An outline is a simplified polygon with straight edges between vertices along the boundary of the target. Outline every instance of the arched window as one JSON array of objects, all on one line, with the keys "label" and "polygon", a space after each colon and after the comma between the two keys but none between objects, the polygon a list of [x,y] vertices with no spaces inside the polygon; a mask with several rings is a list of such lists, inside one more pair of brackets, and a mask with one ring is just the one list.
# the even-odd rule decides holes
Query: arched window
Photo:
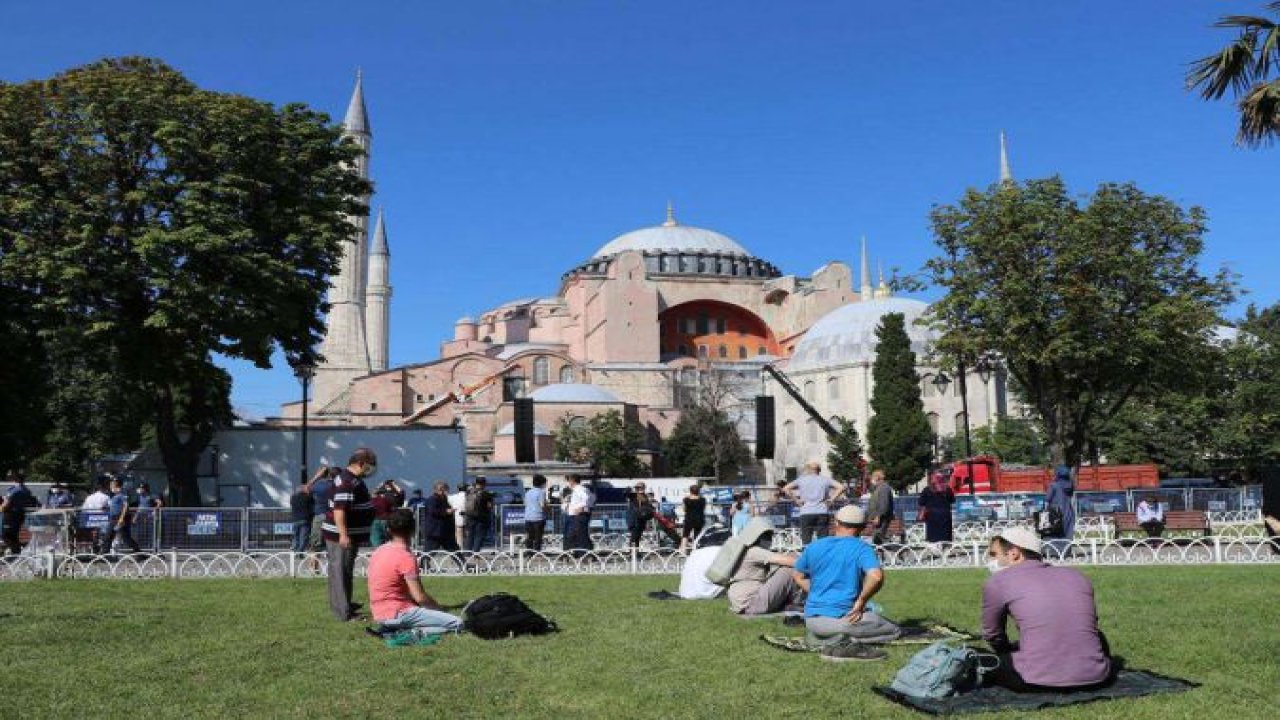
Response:
[{"label": "arched window", "polygon": [[965,429],[965,416],[963,412],[955,414],[954,423],[955,433],[956,437],[963,437]]},{"label": "arched window", "polygon": [[783,423],[783,433],[785,440],[788,444],[794,444],[796,439],[795,436],[795,432],[794,421],[788,420]]},{"label": "arched window", "polygon": [[813,381],[805,381],[803,388],[803,393],[805,400],[811,402],[814,400],[815,384]]},{"label": "arched window", "polygon": [[810,443],[816,443],[818,440],[818,425],[812,418],[806,422],[806,440]]},{"label": "arched window", "polygon": [[722,344],[718,348],[718,353],[719,357],[723,359],[728,357],[728,347]]},{"label": "arched window", "polygon": [[930,413],[926,414],[927,421],[932,435],[937,436],[939,432],[939,425],[940,419],[938,413]]},{"label": "arched window", "polygon": [[701,358],[708,358],[708,349],[706,345],[698,345],[698,356]]},{"label": "arched window", "polygon": [[827,380],[828,399],[833,400],[839,399],[840,395],[840,383],[838,377],[832,377]]},{"label": "arched window", "polygon": [[574,372],[572,366],[566,365],[560,369],[560,383],[573,383],[574,379]]},{"label": "arched window", "polygon": [[747,347],[743,346],[738,346],[738,359],[747,359],[748,355]]},{"label": "arched window", "polygon": [[763,346],[759,346],[757,349],[757,355],[762,356],[767,354],[766,352],[766,348]]},{"label": "arched window", "polygon": [[935,390],[933,383],[934,375],[930,374],[926,374],[921,377],[921,395],[923,399],[931,396],[934,394]]},{"label": "arched window", "polygon": [[568,422],[569,429],[580,430],[586,427],[587,423],[587,419],[582,416],[573,416]]},{"label": "arched window", "polygon": [[540,386],[548,384],[549,380],[549,360],[545,357],[536,357],[533,363],[533,385]]}]

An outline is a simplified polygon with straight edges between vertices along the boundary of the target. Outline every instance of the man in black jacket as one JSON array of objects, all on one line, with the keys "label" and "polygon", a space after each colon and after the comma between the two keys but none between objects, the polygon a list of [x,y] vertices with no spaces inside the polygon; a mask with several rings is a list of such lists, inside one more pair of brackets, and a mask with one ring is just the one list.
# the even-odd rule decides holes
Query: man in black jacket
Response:
[{"label": "man in black jacket", "polygon": [[448,495],[448,485],[443,482],[436,482],[432,495],[427,498],[424,505],[423,529],[424,549],[429,552],[434,551],[456,552],[460,549],[456,541],[454,511],[449,502]]}]

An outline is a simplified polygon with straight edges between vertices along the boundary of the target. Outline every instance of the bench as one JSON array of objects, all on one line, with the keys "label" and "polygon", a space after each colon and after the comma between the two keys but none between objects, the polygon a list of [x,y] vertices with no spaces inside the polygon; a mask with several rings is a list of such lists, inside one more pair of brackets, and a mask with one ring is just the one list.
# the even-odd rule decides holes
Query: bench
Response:
[{"label": "bench", "polygon": [[[1198,532],[1206,536],[1210,535],[1211,530],[1207,513],[1203,511],[1193,510],[1185,511],[1165,511],[1164,516],[1164,529],[1166,533],[1174,531],[1191,531]],[[1128,512],[1118,512],[1111,515],[1117,539],[1125,533],[1145,533],[1144,529],[1138,524],[1136,513]]]}]

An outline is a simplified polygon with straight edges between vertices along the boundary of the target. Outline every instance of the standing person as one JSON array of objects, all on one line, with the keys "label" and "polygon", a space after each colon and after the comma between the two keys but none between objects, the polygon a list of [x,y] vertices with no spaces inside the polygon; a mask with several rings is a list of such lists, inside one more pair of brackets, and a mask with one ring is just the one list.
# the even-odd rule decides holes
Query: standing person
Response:
[{"label": "standing person", "polygon": [[859,643],[886,643],[898,638],[901,633],[900,627],[867,608],[870,600],[884,585],[884,574],[874,549],[860,538],[866,523],[866,513],[856,505],[846,505],[835,514],[834,536],[817,539],[804,549],[794,564],[796,582],[808,593],[804,608],[805,623],[810,641],[823,645],[822,658],[829,661],[880,660],[887,658],[887,653],[862,647]]},{"label": "standing person", "polygon": [[828,535],[830,523],[830,511],[828,503],[833,502],[845,494],[846,489],[831,478],[821,475],[821,465],[816,462],[809,462],[804,467],[805,473],[785,486],[783,492],[799,505],[799,523],[802,544],[808,545],[815,535],[820,538]]},{"label": "standing person", "polygon": [[426,499],[423,495],[422,490],[415,488],[412,492],[410,497],[406,502],[405,507],[417,513],[418,509],[426,505]]},{"label": "standing person", "polygon": [[416,527],[412,511],[398,508],[389,515],[387,523],[390,540],[371,554],[368,567],[368,591],[373,619],[380,624],[372,631],[383,636],[408,631],[423,634],[439,634],[461,631],[463,623],[460,618],[444,612],[438,602],[423,590],[416,560],[409,547]]},{"label": "standing person", "polygon": [[3,542],[8,553],[16,556],[21,553],[20,530],[25,521],[26,512],[29,507],[38,504],[33,495],[26,486],[25,478],[17,471],[9,470],[5,478],[10,484],[5,493],[4,499],[0,501],[0,518],[3,524]]},{"label": "standing person", "polygon": [[533,552],[541,552],[546,521],[546,514],[549,504],[545,488],[547,481],[545,476],[539,474],[532,477],[532,488],[526,491],[523,500],[524,504],[523,512],[525,539],[525,550]]},{"label": "standing person", "polygon": [[405,493],[402,487],[393,479],[388,479],[379,486],[378,491],[374,494],[386,494],[390,503],[392,509],[401,508],[405,502]]},{"label": "standing person", "polygon": [[733,536],[739,536],[748,524],[754,514],[751,504],[751,496],[749,491],[744,491],[735,495],[734,502],[731,506],[730,513],[730,519],[731,531]]},{"label": "standing person", "polygon": [[1061,533],[1053,532],[1041,536],[1058,540],[1058,545],[1065,546],[1058,549],[1060,553],[1074,537],[1075,514],[1072,501],[1074,490],[1074,484],[1072,480],[1071,469],[1066,466],[1058,466],[1055,471],[1055,476],[1048,490],[1045,501],[1046,510],[1055,509],[1060,513],[1061,521]]},{"label": "standing person", "polygon": [[494,495],[486,489],[487,482],[484,477],[477,477],[474,482],[472,488],[467,492],[465,505],[466,523],[465,529],[466,549],[474,553],[480,552],[483,547],[493,520],[494,506]]},{"label": "standing person", "polygon": [[931,477],[929,486],[920,493],[918,500],[920,517],[926,525],[926,541],[930,543],[949,543],[953,542],[952,507],[956,501],[954,492],[946,482],[942,473],[934,473]]},{"label": "standing person", "polygon": [[396,507],[393,494],[385,489],[385,484],[375,494],[372,500],[372,505],[374,516],[370,531],[370,548],[375,549],[381,546],[387,539],[386,522]]},{"label": "standing person", "polygon": [[87,497],[81,507],[82,514],[81,523],[89,520],[90,524],[86,525],[91,531],[92,550],[96,554],[104,553],[103,541],[109,531],[106,523],[99,524],[100,516],[90,519],[87,513],[108,513],[110,504],[109,485],[108,481],[99,478],[96,482],[95,491]]},{"label": "standing person", "polygon": [[337,619],[344,622],[359,619],[358,611],[361,606],[352,602],[354,565],[361,546],[368,541],[373,516],[372,499],[365,481],[377,472],[377,457],[373,450],[359,447],[350,457],[347,467],[339,470],[333,480],[331,498],[323,527],[328,563],[328,591],[330,608]]},{"label": "standing person", "polygon": [[581,483],[581,478],[575,475],[570,475],[567,479],[569,490],[568,503],[565,510],[566,517],[565,521],[564,550],[588,550],[590,545],[589,530],[591,500],[589,490]]},{"label": "standing person", "polygon": [[465,542],[465,510],[467,485],[464,481],[457,484],[455,493],[448,495],[448,502],[453,511],[455,543],[459,548],[463,547]]},{"label": "standing person", "polygon": [[655,511],[651,498],[646,492],[646,485],[642,482],[638,482],[627,494],[627,501],[626,520],[629,533],[630,547],[638,549],[642,537],[654,515]]},{"label": "standing person", "polygon": [[323,528],[329,508],[329,503],[332,496],[333,478],[336,474],[336,469],[322,465],[308,482],[312,504],[312,520],[307,550],[312,553],[319,553],[325,550]]},{"label": "standing person", "polygon": [[1156,496],[1148,495],[1136,508],[1136,519],[1138,523],[1147,533],[1149,538],[1157,538],[1162,535],[1164,528],[1164,514],[1163,509]]},{"label": "standing person", "polygon": [[457,552],[461,549],[456,540],[454,517],[455,512],[450,503],[447,482],[435,482],[433,494],[425,500],[422,513],[424,518],[423,536],[425,550],[429,552],[440,551]]},{"label": "standing person", "polygon": [[707,503],[706,498],[700,495],[700,486],[695,484],[690,486],[688,493],[683,500],[684,513],[682,534],[684,546],[686,550],[691,548],[692,544],[705,527],[705,516]]},{"label": "standing person", "polygon": [[291,553],[304,553],[309,545],[311,529],[313,504],[310,484],[306,483],[300,486],[290,497],[290,518],[292,531]]},{"label": "standing person", "polygon": [[1262,504],[1263,528],[1264,536],[1269,537],[1272,553],[1280,555],[1280,477],[1271,477],[1263,481],[1262,488]]},{"label": "standing person", "polygon": [[132,535],[132,526],[133,514],[130,509],[127,493],[123,489],[122,481],[118,478],[111,480],[110,489],[112,493],[108,508],[108,530],[105,541],[105,551],[110,553],[113,547],[114,540],[118,537],[134,554],[140,552],[140,548]]},{"label": "standing person", "polygon": [[878,546],[884,543],[888,533],[890,525],[894,518],[894,498],[892,490],[886,481],[882,470],[875,470],[870,477],[872,488],[867,510],[868,524],[873,530],[873,543]]},{"label": "standing person", "polygon": [[54,483],[46,500],[45,507],[49,509],[68,509],[73,507],[73,498],[65,486],[60,483]]},{"label": "standing person", "polygon": [[[1002,660],[994,675],[994,683],[1019,692],[1058,691],[1091,687],[1107,681],[1113,670],[1108,643],[1099,629],[1092,585],[1084,575],[1072,568],[1051,566],[1043,562],[1041,540],[1029,529],[1017,527],[1004,530],[992,539],[988,550],[990,577],[984,585],[982,596],[982,634]],[[1005,623],[1010,616],[1018,629],[1019,639],[1016,644],[1009,641]]]}]

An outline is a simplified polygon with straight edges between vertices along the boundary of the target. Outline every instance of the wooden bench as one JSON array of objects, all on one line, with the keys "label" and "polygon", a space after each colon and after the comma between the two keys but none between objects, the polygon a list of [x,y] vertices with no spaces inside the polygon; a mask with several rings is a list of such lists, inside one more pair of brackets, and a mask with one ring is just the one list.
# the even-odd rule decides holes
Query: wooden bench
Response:
[{"label": "wooden bench", "polygon": [[[1203,511],[1193,510],[1186,511],[1165,511],[1164,516],[1164,532],[1181,531],[1192,531],[1199,532],[1206,536],[1210,535],[1211,531],[1207,513]],[[1136,513],[1128,512],[1119,512],[1111,515],[1117,539],[1126,533],[1145,533],[1145,529],[1138,523]]]}]

